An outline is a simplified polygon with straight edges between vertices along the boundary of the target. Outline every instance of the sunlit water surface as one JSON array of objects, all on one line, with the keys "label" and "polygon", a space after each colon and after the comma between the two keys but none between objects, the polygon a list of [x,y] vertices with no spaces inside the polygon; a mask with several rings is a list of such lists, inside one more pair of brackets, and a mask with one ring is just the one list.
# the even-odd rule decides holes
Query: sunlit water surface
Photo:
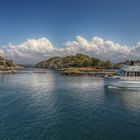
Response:
[{"label": "sunlit water surface", "polygon": [[140,140],[140,91],[131,90],[123,89],[114,89],[104,88],[104,83],[103,79],[95,77],[82,77],[66,76],[60,75],[52,71],[47,71],[47,73],[26,73],[11,75],[5,75],[0,77],[0,140]]}]

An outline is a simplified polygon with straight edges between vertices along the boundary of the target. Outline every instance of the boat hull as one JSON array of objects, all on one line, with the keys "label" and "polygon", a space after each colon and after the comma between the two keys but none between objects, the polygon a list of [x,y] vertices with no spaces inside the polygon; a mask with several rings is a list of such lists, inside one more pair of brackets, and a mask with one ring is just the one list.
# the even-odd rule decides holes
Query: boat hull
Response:
[{"label": "boat hull", "polygon": [[104,85],[108,87],[110,86],[114,87],[125,88],[140,88],[140,81],[132,80],[124,80],[115,78],[105,77],[104,80]]}]

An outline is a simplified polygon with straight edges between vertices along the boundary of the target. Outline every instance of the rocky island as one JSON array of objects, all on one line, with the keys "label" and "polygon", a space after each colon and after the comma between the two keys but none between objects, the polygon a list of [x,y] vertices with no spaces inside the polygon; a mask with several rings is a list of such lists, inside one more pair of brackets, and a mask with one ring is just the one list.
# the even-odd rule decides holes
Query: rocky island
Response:
[{"label": "rocky island", "polygon": [[5,74],[16,73],[16,69],[17,67],[14,63],[13,65],[13,61],[11,60],[6,59],[1,56],[0,57],[0,74]]},{"label": "rocky island", "polygon": [[83,75],[90,76],[103,76],[107,74],[111,75],[115,74],[114,71],[110,71],[110,69],[113,69],[120,68],[120,64],[112,64],[109,60],[105,61],[103,61],[94,57],[89,57],[88,55],[80,54],[75,54],[77,55],[73,55],[62,57],[54,57],[47,60],[44,60],[40,62],[36,65],[36,67],[41,68],[45,68],[57,70],[61,71],[61,74],[68,75],[72,75],[85,76]]}]

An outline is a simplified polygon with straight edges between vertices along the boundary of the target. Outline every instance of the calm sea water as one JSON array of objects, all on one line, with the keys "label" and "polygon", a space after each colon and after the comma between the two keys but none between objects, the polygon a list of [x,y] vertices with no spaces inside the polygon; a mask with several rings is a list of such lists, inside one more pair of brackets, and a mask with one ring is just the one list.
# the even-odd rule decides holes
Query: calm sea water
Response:
[{"label": "calm sea water", "polygon": [[5,75],[0,78],[0,140],[140,140],[140,91],[129,90],[123,89],[110,89],[104,88],[103,84],[103,79],[95,77],[83,77],[63,76],[56,73],[52,71],[48,71],[47,73],[30,73],[28,69],[29,73],[10,75]]}]

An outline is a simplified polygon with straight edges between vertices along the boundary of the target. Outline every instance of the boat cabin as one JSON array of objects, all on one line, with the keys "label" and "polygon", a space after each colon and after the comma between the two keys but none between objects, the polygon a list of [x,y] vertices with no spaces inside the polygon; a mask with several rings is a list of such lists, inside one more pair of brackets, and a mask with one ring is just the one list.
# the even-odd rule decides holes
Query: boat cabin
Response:
[{"label": "boat cabin", "polygon": [[120,74],[120,76],[127,76],[140,77],[140,66],[125,66],[121,69]]}]

